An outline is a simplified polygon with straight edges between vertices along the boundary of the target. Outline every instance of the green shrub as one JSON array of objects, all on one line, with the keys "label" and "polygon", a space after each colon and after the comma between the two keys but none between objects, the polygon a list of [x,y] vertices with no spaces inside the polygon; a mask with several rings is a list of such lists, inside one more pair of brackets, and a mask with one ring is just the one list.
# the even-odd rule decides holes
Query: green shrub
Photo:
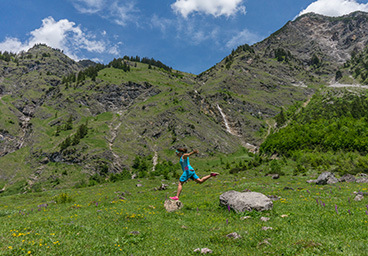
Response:
[{"label": "green shrub", "polygon": [[74,200],[71,196],[66,193],[63,193],[55,197],[54,198],[55,202],[58,204],[63,204],[73,202]]},{"label": "green shrub", "polygon": [[111,174],[109,179],[111,182],[115,182],[123,180],[127,180],[131,178],[131,175],[129,171],[125,169],[122,172],[114,174]]}]

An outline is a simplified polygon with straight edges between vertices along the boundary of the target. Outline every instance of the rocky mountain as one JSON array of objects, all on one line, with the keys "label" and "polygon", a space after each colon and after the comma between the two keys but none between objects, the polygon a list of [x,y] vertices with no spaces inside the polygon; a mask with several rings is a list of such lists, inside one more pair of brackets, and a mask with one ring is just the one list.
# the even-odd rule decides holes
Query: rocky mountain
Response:
[{"label": "rocky mountain", "polygon": [[[125,169],[129,171],[136,156],[146,157],[150,155],[154,163],[163,159],[173,160],[173,148],[180,146],[199,149],[204,156],[220,153],[231,153],[242,147],[255,150],[275,127],[275,116],[283,109],[300,105],[311,97],[316,90],[334,81],[337,73],[350,57],[364,50],[367,44],[367,13],[357,12],[343,17],[333,18],[312,14],[308,14],[288,23],[282,28],[263,41],[252,46],[243,45],[233,50],[231,54],[210,69],[197,76],[173,70],[166,70],[127,58],[121,59],[119,65],[97,65],[91,61],[75,62],[58,50],[39,44],[28,51],[18,54],[0,53],[0,186],[4,184],[26,191],[42,184],[42,188],[72,186],[78,181],[96,175],[121,172]],[[348,77],[350,71],[344,70]]]},{"label": "rocky mountain", "polygon": [[350,59],[352,54],[362,51],[367,46],[368,36],[367,24],[368,20],[367,13],[361,12],[356,12],[340,17],[327,17],[311,13],[300,17],[295,20],[289,22],[282,28],[263,41],[255,45],[255,48],[261,52],[266,56],[275,57],[275,49],[283,49],[289,52],[306,66],[314,65],[320,68],[317,74],[326,74],[327,76]]}]

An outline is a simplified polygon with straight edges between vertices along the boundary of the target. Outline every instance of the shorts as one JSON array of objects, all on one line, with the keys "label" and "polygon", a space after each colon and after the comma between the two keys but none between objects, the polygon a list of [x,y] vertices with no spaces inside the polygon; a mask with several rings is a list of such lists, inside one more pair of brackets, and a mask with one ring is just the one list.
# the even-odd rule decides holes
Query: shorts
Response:
[{"label": "shorts", "polygon": [[179,180],[182,182],[186,182],[190,177],[193,180],[199,179],[199,178],[195,172],[194,170],[187,170],[189,171],[184,171],[182,175]]}]

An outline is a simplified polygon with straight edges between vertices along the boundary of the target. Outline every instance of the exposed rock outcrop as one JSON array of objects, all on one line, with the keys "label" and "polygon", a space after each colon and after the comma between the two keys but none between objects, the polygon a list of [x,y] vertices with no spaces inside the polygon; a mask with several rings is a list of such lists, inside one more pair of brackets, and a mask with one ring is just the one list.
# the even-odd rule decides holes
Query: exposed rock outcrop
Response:
[{"label": "exposed rock outcrop", "polygon": [[262,211],[271,210],[273,206],[273,203],[271,199],[261,193],[255,192],[245,192],[229,191],[220,195],[220,204],[224,206],[228,206],[229,207],[238,213],[255,210],[258,211]]}]

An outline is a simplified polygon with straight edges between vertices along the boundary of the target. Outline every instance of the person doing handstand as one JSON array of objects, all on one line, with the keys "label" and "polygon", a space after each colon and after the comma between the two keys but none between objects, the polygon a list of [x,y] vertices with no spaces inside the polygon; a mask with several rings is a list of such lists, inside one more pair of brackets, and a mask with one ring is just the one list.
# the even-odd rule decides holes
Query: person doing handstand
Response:
[{"label": "person doing handstand", "polygon": [[170,199],[175,200],[179,200],[179,197],[182,190],[183,185],[189,178],[200,184],[212,177],[219,175],[219,173],[213,172],[212,172],[208,175],[202,178],[199,178],[192,166],[190,165],[189,160],[189,156],[193,155],[194,154],[198,154],[198,150],[193,150],[192,152],[188,153],[186,148],[179,148],[176,150],[176,154],[180,159],[180,164],[183,171],[183,173],[179,180],[178,188],[177,191],[177,195],[173,197],[170,197]]}]

